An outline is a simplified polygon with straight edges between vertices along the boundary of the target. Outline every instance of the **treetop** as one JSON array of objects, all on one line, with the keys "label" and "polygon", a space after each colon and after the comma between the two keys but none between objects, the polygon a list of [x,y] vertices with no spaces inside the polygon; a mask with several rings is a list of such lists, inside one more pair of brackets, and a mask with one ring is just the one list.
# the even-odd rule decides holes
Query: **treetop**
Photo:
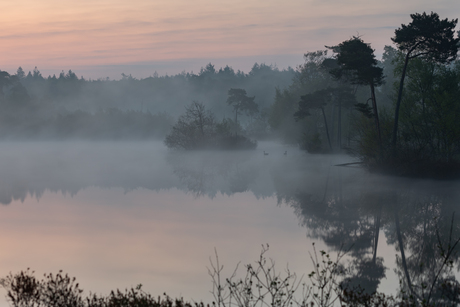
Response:
[{"label": "treetop", "polygon": [[391,39],[397,46],[399,50],[405,52],[409,58],[413,58],[422,56],[429,60],[442,63],[450,62],[456,59],[460,37],[454,38],[455,28],[459,19],[453,19],[449,21],[448,19],[440,19],[438,14],[433,12],[429,15],[424,12],[421,14],[417,13],[411,14],[412,22],[407,25],[402,24],[401,27],[395,30],[395,36]]}]

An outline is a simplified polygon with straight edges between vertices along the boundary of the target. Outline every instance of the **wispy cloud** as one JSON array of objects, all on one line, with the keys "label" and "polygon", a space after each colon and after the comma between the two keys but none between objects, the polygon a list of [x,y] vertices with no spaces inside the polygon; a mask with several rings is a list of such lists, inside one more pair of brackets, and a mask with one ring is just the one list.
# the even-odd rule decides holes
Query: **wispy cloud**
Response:
[{"label": "wispy cloud", "polygon": [[322,49],[326,45],[336,44],[358,33],[377,50],[381,50],[385,44],[390,44],[394,29],[410,21],[409,13],[425,11],[437,11],[442,17],[456,18],[460,13],[457,0],[409,0],[405,1],[395,0],[380,1],[372,0],[292,0],[282,4],[277,0],[197,0],[193,1],[179,0],[134,0],[129,2],[120,0],[73,0],[69,1],[47,0],[22,0],[13,2],[0,2],[0,28],[0,50],[2,66],[37,65],[41,66],[108,65],[138,62],[153,62],[186,59],[229,58],[283,54],[300,55],[307,51]]}]

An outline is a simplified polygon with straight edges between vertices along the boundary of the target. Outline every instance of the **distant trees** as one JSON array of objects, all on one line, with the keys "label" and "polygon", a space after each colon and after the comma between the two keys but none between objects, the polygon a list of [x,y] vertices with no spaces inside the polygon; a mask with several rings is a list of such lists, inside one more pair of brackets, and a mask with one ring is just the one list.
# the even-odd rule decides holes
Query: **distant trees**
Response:
[{"label": "distant trees", "polygon": [[293,120],[293,115],[298,105],[298,95],[287,89],[282,90],[277,88],[276,90],[274,102],[269,110],[268,119],[268,123],[272,129],[272,133],[283,140],[284,142],[291,143],[298,143],[302,130],[302,123]]},{"label": "distant trees", "polygon": [[[335,88],[328,88],[316,91],[307,95],[303,95],[298,103],[298,110],[294,113],[294,117],[296,120],[300,120],[312,115],[312,110],[321,110],[322,118],[323,118],[326,135],[328,141],[329,149],[333,150],[325,109],[328,104],[338,106],[338,114],[337,118],[338,124],[337,138],[339,147],[341,144],[341,117],[342,119],[341,110],[343,106],[348,108],[354,105],[356,101],[354,94],[346,87],[337,87]],[[309,149],[316,144],[310,144],[306,144],[307,149],[311,152],[316,151]]]},{"label": "distant trees", "polygon": [[[357,103],[355,96],[356,89],[351,86],[344,77],[337,77],[330,73],[332,69],[340,69],[341,74],[351,74],[351,68],[340,66],[336,58],[327,55],[329,50],[320,50],[315,52],[310,52],[304,55],[305,63],[298,67],[297,74],[289,88],[282,91],[277,89],[275,100],[270,113],[269,122],[273,130],[281,135],[284,141],[299,143],[301,147],[311,152],[319,152],[332,151],[336,143],[338,149],[342,148],[342,132],[343,125],[348,140],[350,133],[349,116],[343,112],[345,108],[349,110]],[[327,144],[324,149],[322,143]],[[321,141],[326,139],[327,143]],[[292,121],[293,116],[296,121]]]},{"label": "distant trees", "polygon": [[0,71],[0,101],[4,100],[5,99],[4,88],[5,87],[11,84],[11,77],[9,73],[5,71]]},{"label": "distant trees", "polygon": [[148,112],[135,111],[131,110],[123,111],[115,108],[103,110],[92,113],[79,110],[52,115],[48,117],[36,116],[37,106],[31,103],[24,105],[16,105],[13,101],[9,100],[2,106],[3,110],[0,114],[0,139],[42,139],[47,140],[52,139],[59,140],[63,139],[118,140],[149,140],[157,138],[163,138],[170,129],[173,123],[173,119],[168,114],[152,114]]},{"label": "distant trees", "polygon": [[19,77],[17,75],[13,75],[12,77],[11,75],[11,86],[9,90],[8,98],[9,106],[10,109],[18,110],[19,108],[23,108],[28,106],[31,99],[27,90],[22,84],[20,81]]},{"label": "distant trees", "polygon": [[233,107],[235,114],[235,136],[237,136],[238,114],[244,112],[249,115],[252,115],[258,112],[258,105],[254,101],[255,97],[248,97],[245,89],[239,89],[231,88],[228,92],[227,104]]},{"label": "distant trees", "polygon": [[[303,119],[307,117],[296,117],[297,121],[293,121],[294,113],[298,111],[299,105],[299,97],[310,94],[316,91],[334,87],[337,83],[330,74],[327,68],[322,64],[325,60],[330,58],[328,55],[328,50],[320,50],[304,54],[305,63],[299,65],[290,86],[286,88],[276,90],[274,102],[269,112],[268,120],[274,134],[285,142],[291,143],[304,144],[312,142],[317,145],[315,151],[321,151],[321,139],[326,138],[326,134],[323,116],[319,107],[308,115],[308,120]],[[323,107],[327,118],[335,118],[337,115],[334,104],[328,104]],[[335,139],[333,133],[330,134],[331,141]]]},{"label": "distant trees", "polygon": [[302,119],[306,117],[311,115],[311,109],[317,109],[321,110],[322,116],[323,116],[325,129],[330,150],[332,150],[332,145],[331,143],[327,121],[324,109],[329,99],[330,93],[328,90],[319,90],[321,91],[316,91],[310,94],[302,96],[300,101],[298,111],[293,115],[297,120]]},{"label": "distant trees", "polygon": [[[143,113],[141,123],[152,114],[169,114],[168,119],[173,116],[178,118],[188,101],[200,101],[220,119],[230,116],[233,120],[225,119],[226,124],[221,127],[231,125],[230,134],[236,132],[235,128],[244,130],[253,137],[266,137],[267,125],[267,117],[262,112],[260,115],[240,116],[249,112],[238,107],[237,121],[229,114],[237,106],[224,103],[227,99],[229,89],[245,89],[249,98],[254,98],[253,103],[258,105],[262,111],[267,109],[273,100],[277,86],[284,87],[288,85],[295,73],[292,69],[280,70],[274,66],[256,63],[249,73],[234,70],[228,66],[219,69],[209,62],[200,72],[160,76],[156,74],[144,79],[137,79],[128,73],[120,76],[121,80],[111,80],[107,78],[90,80],[79,77],[70,69],[55,75],[44,77],[37,67],[26,73],[20,66],[14,76],[3,71],[0,81],[1,112],[0,117],[0,138],[11,138],[38,137],[44,135],[58,137],[54,127],[67,125],[61,121],[69,120],[67,127],[59,135],[64,135],[95,138],[105,135],[109,138],[124,138],[129,135],[128,131],[139,133],[135,138],[157,135],[156,132],[144,132],[147,127],[155,124],[146,124],[142,130],[136,122],[130,127],[118,128],[112,126],[111,116],[120,117],[120,124],[128,124],[136,112]],[[98,117],[113,128],[113,133],[102,132],[104,129],[93,123]],[[79,131],[69,126],[79,123],[86,123],[86,118],[89,122]],[[99,131],[93,133],[84,133],[90,126]],[[165,133],[160,128],[159,133]]]},{"label": "distant trees", "polygon": [[[21,77],[24,78],[23,74],[15,75],[11,75],[5,71],[0,71],[0,107],[4,113],[16,112],[22,108],[26,107],[30,101],[30,97],[26,88],[22,85],[21,81]],[[19,73],[22,71],[18,69]]]}]

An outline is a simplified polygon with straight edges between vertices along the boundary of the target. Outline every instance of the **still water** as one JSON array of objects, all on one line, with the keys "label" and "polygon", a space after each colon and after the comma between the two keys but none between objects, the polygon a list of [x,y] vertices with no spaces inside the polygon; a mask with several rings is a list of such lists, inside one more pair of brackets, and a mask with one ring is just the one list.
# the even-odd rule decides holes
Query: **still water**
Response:
[{"label": "still water", "polygon": [[[85,292],[105,294],[114,289],[123,289],[142,284],[145,290],[155,295],[166,293],[171,296],[197,301],[211,302],[212,282],[207,270],[216,250],[224,267],[223,275],[229,276],[241,260],[240,271],[243,276],[242,265],[252,263],[258,259],[262,244],[269,244],[268,257],[272,258],[281,272],[287,267],[299,276],[308,274],[312,269],[310,257],[312,244],[333,254],[340,249],[350,249],[345,260],[351,269],[351,280],[388,293],[395,293],[399,288],[398,281],[410,278],[413,284],[428,280],[436,270],[437,241],[460,237],[460,225],[453,214],[458,206],[460,182],[449,182],[395,178],[370,174],[357,165],[335,166],[355,160],[345,155],[310,156],[296,148],[270,142],[260,142],[257,151],[241,152],[206,152],[180,153],[168,151],[161,142],[5,142],[0,144],[0,235],[2,246],[0,256],[0,276],[30,268],[38,275],[61,270],[76,278]],[[0,305],[7,306],[1,290]],[[417,264],[426,263],[423,273]]]}]

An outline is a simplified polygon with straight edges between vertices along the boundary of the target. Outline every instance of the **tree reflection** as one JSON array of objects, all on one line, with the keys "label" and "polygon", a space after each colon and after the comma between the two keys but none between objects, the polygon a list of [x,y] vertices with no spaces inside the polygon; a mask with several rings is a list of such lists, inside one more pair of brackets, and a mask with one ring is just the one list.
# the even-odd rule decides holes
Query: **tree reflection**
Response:
[{"label": "tree reflection", "polygon": [[[382,257],[378,257],[378,244],[383,230],[388,244],[394,245],[397,252],[396,261],[396,272],[401,282],[399,293],[409,293],[421,300],[439,299],[443,296],[452,296],[452,290],[459,284],[452,270],[455,264],[459,268],[458,245],[456,239],[460,237],[460,225],[453,217],[458,198],[454,183],[422,181],[367,175],[363,177],[348,175],[342,179],[342,170],[332,166],[327,177],[322,182],[322,187],[299,184],[293,193],[293,188],[279,177],[276,185],[279,203],[284,202],[293,207],[302,225],[308,229],[307,235],[312,238],[322,240],[333,250],[351,247],[348,276],[342,282],[343,287],[360,288],[368,293],[376,291],[386,271]],[[449,252],[449,262],[445,259]]]},{"label": "tree reflection", "polygon": [[443,193],[423,193],[411,191],[397,193],[394,207],[395,223],[395,231],[388,231],[387,236],[389,243],[395,243],[400,253],[396,260],[398,274],[401,280],[401,291],[408,291],[420,299],[439,299],[443,296],[452,294],[449,289],[458,283],[452,269],[454,264],[458,264],[458,238],[460,238],[460,230],[455,218],[455,208],[456,198],[452,198],[451,191]]},{"label": "tree reflection", "polygon": [[250,190],[250,184],[254,182],[258,173],[258,168],[251,163],[252,154],[248,152],[235,152],[234,156],[227,153],[208,151],[188,154],[181,152],[170,154],[167,159],[173,169],[173,173],[179,177],[181,183],[185,186],[187,191],[192,193],[196,197],[207,196],[211,198],[215,197],[217,193],[229,195],[240,193]]},{"label": "tree reflection", "polygon": [[[440,299],[442,295],[452,296],[452,290],[459,285],[453,270],[459,268],[458,245],[454,244],[460,236],[460,224],[455,212],[459,203],[459,181],[436,181],[407,179],[375,175],[358,168],[332,166],[335,156],[323,157],[308,155],[290,149],[289,156],[283,155],[285,147],[271,147],[270,156],[265,156],[260,152],[215,152],[173,153],[160,151],[157,161],[146,155],[152,147],[140,148],[90,144],[84,146],[80,144],[77,150],[69,150],[67,145],[51,146],[29,155],[30,145],[21,145],[23,150],[10,150],[6,146],[2,152],[16,159],[3,159],[0,168],[3,174],[0,178],[0,202],[6,204],[16,199],[22,200],[31,195],[38,197],[46,190],[73,194],[90,186],[105,188],[121,187],[127,190],[142,188],[153,190],[170,189],[182,189],[198,197],[214,197],[219,193],[225,195],[247,192],[253,193],[257,197],[276,197],[279,205],[291,206],[310,238],[324,241],[331,250],[341,250],[350,248],[348,276],[341,285],[353,288],[359,286],[369,293],[376,290],[388,271],[387,266],[396,266],[396,272],[401,282],[399,290],[419,298]],[[396,260],[384,258],[380,246],[386,241],[387,245],[394,246],[397,255]],[[452,262],[446,262],[447,254]]]}]

